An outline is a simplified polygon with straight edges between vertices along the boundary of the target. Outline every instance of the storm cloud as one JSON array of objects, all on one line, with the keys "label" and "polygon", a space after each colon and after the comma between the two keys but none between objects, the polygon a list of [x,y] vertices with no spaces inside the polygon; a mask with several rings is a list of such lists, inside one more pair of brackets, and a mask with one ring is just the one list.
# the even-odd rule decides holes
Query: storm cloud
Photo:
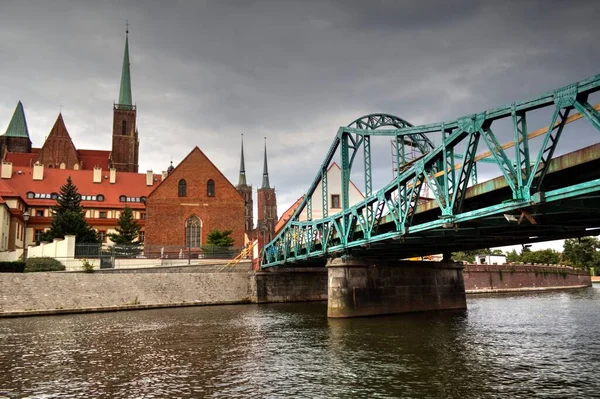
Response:
[{"label": "storm cloud", "polygon": [[[596,21],[600,5],[593,1],[414,1],[168,1],[119,2],[115,1],[5,1],[0,2],[0,128],[3,133],[18,101],[23,102],[34,146],[41,146],[60,110],[77,148],[111,149],[112,105],[117,99],[125,35],[125,20],[129,21],[133,100],[137,104],[140,139],[140,170],[164,171],[171,160],[176,164],[197,144],[235,185],[239,164],[240,134],[244,134],[248,181],[257,187],[261,183],[263,137],[267,137],[271,183],[277,188],[280,213],[305,192],[320,165],[338,127],[371,112],[387,112],[417,124],[443,121],[531,97],[600,72],[600,55],[596,43],[600,28]],[[378,145],[376,187],[391,177],[389,145]],[[563,148],[600,141],[591,130],[584,130]]]}]

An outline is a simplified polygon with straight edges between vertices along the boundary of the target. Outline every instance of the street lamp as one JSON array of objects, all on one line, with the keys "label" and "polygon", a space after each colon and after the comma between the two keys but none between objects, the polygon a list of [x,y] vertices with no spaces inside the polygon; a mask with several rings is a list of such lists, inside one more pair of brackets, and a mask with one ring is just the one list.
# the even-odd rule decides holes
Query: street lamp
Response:
[{"label": "street lamp", "polygon": [[26,211],[25,211],[22,216],[22,217],[24,221],[24,228],[23,247],[23,261],[25,261],[27,256],[27,248],[26,241],[27,231],[26,233],[27,225],[28,221],[30,217],[30,214]]}]

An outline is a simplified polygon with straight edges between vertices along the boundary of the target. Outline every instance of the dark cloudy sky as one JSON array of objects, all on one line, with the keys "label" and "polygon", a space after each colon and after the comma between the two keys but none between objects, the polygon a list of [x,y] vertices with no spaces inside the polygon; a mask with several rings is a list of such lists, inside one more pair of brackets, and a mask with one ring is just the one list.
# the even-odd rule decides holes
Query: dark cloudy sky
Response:
[{"label": "dark cloudy sky", "polygon": [[[78,148],[111,149],[112,103],[117,100],[125,34],[125,19],[129,20],[133,99],[138,106],[140,141],[140,170],[164,171],[172,159],[176,165],[195,145],[199,146],[233,183],[237,183],[240,133],[244,134],[249,182],[256,187],[261,183],[263,137],[267,136],[271,182],[278,190],[280,213],[305,191],[312,180],[338,127],[371,112],[385,112],[401,116],[415,125],[448,120],[537,95],[600,72],[600,53],[598,49],[600,2],[594,1],[205,1],[0,1],[0,130],[4,131],[18,101],[23,101],[33,144],[40,147],[55,121],[61,105],[68,130]],[[391,175],[389,144],[378,145],[376,187],[380,187]],[[571,148],[600,140],[585,131],[567,139]]]}]

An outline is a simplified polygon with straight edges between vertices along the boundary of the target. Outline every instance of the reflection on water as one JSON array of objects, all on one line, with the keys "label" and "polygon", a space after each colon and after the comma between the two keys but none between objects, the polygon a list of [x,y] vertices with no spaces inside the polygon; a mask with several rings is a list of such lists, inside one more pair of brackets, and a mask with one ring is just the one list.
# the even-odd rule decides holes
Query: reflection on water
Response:
[{"label": "reflection on water", "polygon": [[600,394],[598,375],[600,368],[600,285],[589,289],[521,295],[479,296],[468,298],[469,311],[432,313],[353,319],[327,319],[325,303],[202,307],[12,319],[0,319],[0,397],[63,398],[88,397],[102,398],[239,397],[502,397],[588,397]]}]

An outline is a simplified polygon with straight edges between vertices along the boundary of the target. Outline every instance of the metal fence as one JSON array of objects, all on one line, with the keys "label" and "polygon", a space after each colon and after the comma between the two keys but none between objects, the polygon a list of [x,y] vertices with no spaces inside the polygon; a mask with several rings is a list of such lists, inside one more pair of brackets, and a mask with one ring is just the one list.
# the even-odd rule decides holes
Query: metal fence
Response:
[{"label": "metal fence", "polygon": [[75,259],[99,259],[100,263],[100,268],[113,268],[116,262],[123,260],[145,259],[150,260],[155,260],[160,259],[162,263],[166,264],[176,260],[184,261],[218,259],[222,260],[233,259],[244,249],[239,247],[226,247],[206,246],[199,248],[184,248],[180,246],[160,245],[117,245],[79,243],[75,245]]}]

